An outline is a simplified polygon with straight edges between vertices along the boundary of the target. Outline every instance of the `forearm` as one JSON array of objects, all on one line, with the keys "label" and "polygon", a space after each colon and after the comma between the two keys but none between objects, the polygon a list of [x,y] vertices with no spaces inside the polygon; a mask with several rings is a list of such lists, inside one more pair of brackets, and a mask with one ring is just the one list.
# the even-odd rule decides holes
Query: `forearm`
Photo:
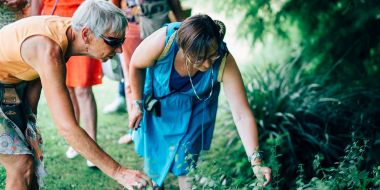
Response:
[{"label": "forearm", "polygon": [[246,152],[247,156],[251,156],[259,146],[258,132],[257,127],[255,120],[251,111],[249,109],[249,111],[242,114],[236,115],[234,115],[234,119],[239,135],[241,139]]},{"label": "forearm", "polygon": [[129,71],[129,81],[131,81],[130,85],[131,89],[131,95],[132,100],[142,100],[143,96],[143,87],[145,79],[145,69],[143,69],[137,68],[132,65],[131,64]]},{"label": "forearm", "polygon": [[[71,146],[83,156],[92,162],[101,170],[106,174],[111,177],[113,177],[114,173],[120,165],[116,162],[98,146],[94,140],[78,125],[75,118],[73,109],[70,103],[68,92],[62,90],[58,96],[56,94],[58,93],[52,93],[49,88],[45,88],[45,95],[55,123],[59,133],[68,143]],[[55,102],[52,104],[53,100]]]},{"label": "forearm", "polygon": [[64,138],[68,143],[71,146],[84,157],[89,160],[93,163],[101,170],[107,175],[114,179],[114,174],[121,166],[106,153],[99,147],[96,143],[86,132],[86,131],[81,128],[77,125],[72,125],[68,127],[60,126],[58,128],[59,134],[64,137]]},{"label": "forearm", "polygon": [[42,73],[40,74],[43,87],[48,106],[51,112],[52,117],[60,135],[63,136],[72,147],[87,159],[94,163],[97,167],[110,177],[114,177],[114,172],[116,172],[120,166],[117,162],[116,162],[97,145],[94,141],[78,124],[75,118],[73,107],[66,87],[64,81],[64,75],[62,75],[62,72],[53,72]]}]

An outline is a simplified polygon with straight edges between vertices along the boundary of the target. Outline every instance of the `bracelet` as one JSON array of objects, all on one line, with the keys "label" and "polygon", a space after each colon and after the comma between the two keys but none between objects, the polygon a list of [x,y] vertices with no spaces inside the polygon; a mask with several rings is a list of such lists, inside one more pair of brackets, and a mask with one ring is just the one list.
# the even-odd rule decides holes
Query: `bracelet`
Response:
[{"label": "bracelet", "polygon": [[249,162],[252,164],[253,161],[254,163],[256,159],[260,159],[260,161],[263,157],[263,151],[254,151],[251,156],[248,157]]},{"label": "bracelet", "polygon": [[252,164],[251,166],[252,168],[257,167],[255,166],[261,167],[261,164]]},{"label": "bracelet", "polygon": [[137,110],[141,113],[143,113],[142,106],[143,108],[143,101],[141,100],[133,100],[132,103],[134,107],[136,107]]}]

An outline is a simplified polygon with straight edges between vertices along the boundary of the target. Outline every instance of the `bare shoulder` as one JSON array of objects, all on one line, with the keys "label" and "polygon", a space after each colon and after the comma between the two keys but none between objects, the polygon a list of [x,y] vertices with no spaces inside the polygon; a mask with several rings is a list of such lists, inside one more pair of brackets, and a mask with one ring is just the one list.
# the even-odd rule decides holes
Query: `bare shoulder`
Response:
[{"label": "bare shoulder", "polygon": [[49,38],[45,36],[39,35],[35,35],[37,36],[32,36],[28,38],[22,43],[21,48],[21,55],[25,62],[26,62],[32,66],[32,67],[36,67],[43,62],[46,62],[46,59],[58,60],[63,58],[63,53],[60,47],[56,42]]},{"label": "bare shoulder", "polygon": [[236,73],[236,69],[237,71],[238,69],[235,59],[231,53],[228,53],[228,54],[226,58],[225,73],[227,74]]},{"label": "bare shoulder", "polygon": [[142,45],[145,48],[149,49],[152,54],[156,55],[161,53],[164,48],[165,44],[166,34],[166,27],[163,27],[153,33],[149,36],[143,40]]},{"label": "bare shoulder", "polygon": [[226,60],[223,77],[223,83],[225,84],[229,82],[230,81],[241,80],[241,75],[239,69],[235,60],[232,54],[229,53],[226,58]]},{"label": "bare shoulder", "polygon": [[229,52],[226,58],[226,61],[227,65],[231,65],[232,64],[236,65],[236,62],[234,56],[230,53]]},{"label": "bare shoulder", "polygon": [[165,45],[166,33],[166,27],[163,27],[152,34],[143,40],[139,46],[136,49],[132,57],[132,64],[133,64],[138,67],[143,68],[148,67],[153,65],[155,60],[157,60],[163,50]]}]

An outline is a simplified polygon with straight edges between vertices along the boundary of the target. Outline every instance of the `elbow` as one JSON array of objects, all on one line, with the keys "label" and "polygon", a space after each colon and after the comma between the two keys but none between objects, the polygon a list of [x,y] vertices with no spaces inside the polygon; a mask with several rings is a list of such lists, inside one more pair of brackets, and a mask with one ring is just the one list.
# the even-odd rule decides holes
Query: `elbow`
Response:
[{"label": "elbow", "polygon": [[242,126],[246,126],[247,124],[251,125],[251,123],[255,122],[255,120],[253,114],[248,110],[244,111],[240,111],[240,110],[234,113],[233,112],[233,116],[235,124],[237,127]]},{"label": "elbow", "polygon": [[242,120],[245,118],[241,115],[243,114],[234,114],[233,116],[235,123],[236,126],[240,126],[240,123],[242,123]]}]

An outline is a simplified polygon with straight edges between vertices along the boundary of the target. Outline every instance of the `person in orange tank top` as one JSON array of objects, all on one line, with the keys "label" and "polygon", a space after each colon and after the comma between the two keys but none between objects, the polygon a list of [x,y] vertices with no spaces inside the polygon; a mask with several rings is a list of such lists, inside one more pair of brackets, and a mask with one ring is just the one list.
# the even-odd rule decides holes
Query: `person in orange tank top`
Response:
[{"label": "person in orange tank top", "polygon": [[[21,19],[0,29],[0,80],[0,163],[6,168],[6,190],[31,189],[38,189],[41,184],[44,173],[43,164],[43,153],[41,149],[42,140],[36,124],[36,112],[41,91],[43,87],[48,106],[59,134],[77,151],[84,157],[92,162],[107,175],[128,189],[139,188],[152,184],[150,180],[143,172],[126,168],[117,162],[99,147],[96,143],[78,124],[66,85],[66,62],[71,56],[80,55],[88,56],[105,61],[111,58],[117,53],[122,53],[121,45],[124,41],[125,31],[127,21],[122,11],[107,1],[101,0],[86,0],[77,9],[72,18],[55,16],[37,16]],[[35,174],[38,179],[38,184],[31,180]]]},{"label": "person in orange tank top", "polygon": [[[101,84],[102,80],[102,71],[101,62],[98,60],[93,58],[82,56],[72,56],[66,64],[67,71],[66,76],[66,82],[74,109],[76,118],[78,122],[82,119],[84,124],[84,128],[91,138],[96,141],[97,127],[97,112],[96,103],[92,89],[92,85]],[[72,17],[75,11],[84,0],[43,0],[39,7],[33,7],[40,9],[42,6],[41,15],[56,15],[66,17]],[[70,146],[66,152],[66,156],[71,159],[77,156],[79,154]],[[94,168],[94,164],[87,160],[87,165]]]}]

